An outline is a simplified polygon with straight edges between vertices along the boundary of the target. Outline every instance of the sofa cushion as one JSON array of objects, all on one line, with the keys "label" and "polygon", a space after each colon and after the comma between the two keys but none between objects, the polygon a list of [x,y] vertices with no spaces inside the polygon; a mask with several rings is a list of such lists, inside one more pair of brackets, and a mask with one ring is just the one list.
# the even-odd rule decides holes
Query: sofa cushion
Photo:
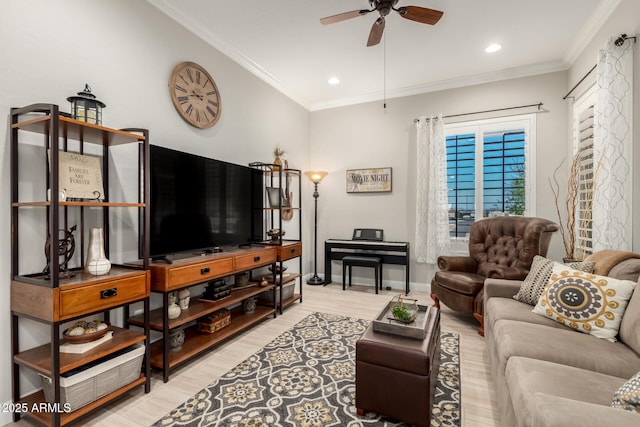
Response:
[{"label": "sofa cushion", "polygon": [[[640,372],[636,373],[630,380],[624,383],[620,388],[615,391],[613,400],[611,406],[637,412],[640,414]],[[638,422],[640,423],[640,418]]]},{"label": "sofa cushion", "polygon": [[601,338],[613,341],[618,333],[621,320],[634,289],[635,282],[627,280],[620,280],[609,277],[590,274],[579,271],[560,264],[555,264],[552,269],[551,278],[534,309],[535,313],[551,318],[576,330]]},{"label": "sofa cushion", "polygon": [[[549,259],[538,255],[535,255],[529,272],[523,281],[519,291],[513,298],[516,300],[533,306],[537,304],[539,298],[550,279],[555,261]],[[583,262],[576,262],[568,264],[568,267],[579,270],[591,273],[594,267],[594,262],[589,261]]]},{"label": "sofa cushion", "polygon": [[623,279],[628,280],[637,281],[640,276],[640,259],[636,258],[631,258],[623,261],[612,267],[607,275],[618,279]]},{"label": "sofa cushion", "polygon": [[575,400],[608,407],[609,407],[612,394],[624,383],[624,379],[587,370],[540,360],[518,357],[511,357],[508,362],[505,373],[505,378],[519,427],[531,426],[534,410],[532,395],[539,393]]},{"label": "sofa cushion", "polygon": [[640,357],[627,346],[620,342],[611,342],[607,340],[598,339],[586,334],[579,334],[568,328],[553,328],[542,325],[510,320],[500,320],[494,323],[492,350],[491,356],[497,358],[496,372],[504,371],[509,357],[520,356],[543,360],[589,370],[626,379],[632,376],[640,370]]},{"label": "sofa cushion", "polygon": [[533,422],[532,427],[554,427],[583,426],[610,427],[633,426],[638,424],[638,415],[627,411],[623,411],[612,407],[593,404],[540,393],[532,395],[533,403]]},{"label": "sofa cushion", "polygon": [[485,304],[485,328],[493,329],[495,322],[502,319],[512,320],[543,325],[555,328],[561,328],[566,329],[567,327],[551,319],[544,317],[532,312],[532,306],[522,303],[510,298],[489,298]]}]

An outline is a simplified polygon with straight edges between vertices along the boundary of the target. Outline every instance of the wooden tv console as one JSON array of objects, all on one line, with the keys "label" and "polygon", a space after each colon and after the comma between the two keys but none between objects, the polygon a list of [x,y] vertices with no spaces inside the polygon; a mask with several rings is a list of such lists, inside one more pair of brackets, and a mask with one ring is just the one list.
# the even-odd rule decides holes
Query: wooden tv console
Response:
[{"label": "wooden tv console", "polygon": [[[273,281],[267,287],[258,285],[232,290],[230,295],[217,301],[207,302],[200,300],[198,295],[192,295],[189,307],[176,319],[168,319],[168,298],[170,294],[184,288],[204,283],[269,265],[275,266],[277,255],[276,247],[251,247],[247,248],[229,247],[218,253],[208,254],[175,260],[170,264],[159,262],[150,263],[151,277],[151,292],[162,293],[163,301],[162,306],[150,312],[150,329],[161,332],[164,338],[151,344],[151,366],[162,369],[164,382],[168,382],[170,369],[198,355],[226,339],[261,321],[270,315],[276,316],[275,292],[273,292],[273,303],[269,306],[258,305],[253,313],[244,313],[241,306],[231,309],[231,324],[213,333],[197,332],[195,325],[187,325],[202,317],[221,309],[236,305],[244,300],[275,288]],[[185,326],[185,341],[180,349],[170,351],[169,344],[170,330]],[[144,319],[140,315],[128,319],[130,324],[141,325]]]}]

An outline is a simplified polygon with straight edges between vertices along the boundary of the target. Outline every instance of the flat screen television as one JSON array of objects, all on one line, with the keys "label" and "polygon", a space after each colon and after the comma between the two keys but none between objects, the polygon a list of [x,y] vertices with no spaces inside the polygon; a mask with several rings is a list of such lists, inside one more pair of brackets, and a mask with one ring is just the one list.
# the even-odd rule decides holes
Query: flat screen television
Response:
[{"label": "flat screen television", "polygon": [[263,218],[262,214],[263,192],[263,173],[256,169],[157,146],[150,145],[150,255],[155,258],[174,254],[179,255],[216,251],[220,246],[248,244],[263,240]]}]

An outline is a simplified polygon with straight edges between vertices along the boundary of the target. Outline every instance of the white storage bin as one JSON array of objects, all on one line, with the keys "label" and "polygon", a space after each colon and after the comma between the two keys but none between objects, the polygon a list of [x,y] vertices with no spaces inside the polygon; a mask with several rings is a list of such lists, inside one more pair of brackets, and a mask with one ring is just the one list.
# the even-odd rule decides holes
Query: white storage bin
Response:
[{"label": "white storage bin", "polygon": [[[69,403],[72,411],[92,402],[130,383],[139,378],[145,349],[144,345],[138,345],[131,350],[68,377],[60,377],[61,392],[60,404]],[[52,381],[49,377],[41,375],[41,380],[46,400],[52,403],[54,393]]]}]

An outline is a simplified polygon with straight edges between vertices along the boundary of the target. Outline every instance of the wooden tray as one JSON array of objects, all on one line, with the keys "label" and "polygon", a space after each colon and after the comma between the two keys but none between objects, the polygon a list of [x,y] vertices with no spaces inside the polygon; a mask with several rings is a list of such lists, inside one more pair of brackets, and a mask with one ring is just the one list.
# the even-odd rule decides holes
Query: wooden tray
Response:
[{"label": "wooden tray", "polygon": [[426,327],[430,306],[418,305],[419,310],[415,320],[413,323],[408,324],[394,319],[391,310],[392,306],[396,304],[396,301],[390,301],[387,305],[372,322],[373,331],[403,336],[410,338],[422,340],[426,337]]}]

